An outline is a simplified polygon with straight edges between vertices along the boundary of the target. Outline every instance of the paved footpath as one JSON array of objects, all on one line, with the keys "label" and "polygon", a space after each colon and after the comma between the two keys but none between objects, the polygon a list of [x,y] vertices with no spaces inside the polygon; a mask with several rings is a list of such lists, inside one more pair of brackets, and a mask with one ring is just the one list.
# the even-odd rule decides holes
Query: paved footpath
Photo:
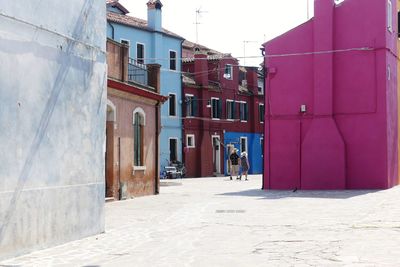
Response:
[{"label": "paved footpath", "polygon": [[220,178],[188,179],[163,181],[160,195],[106,204],[106,233],[101,235],[84,239],[3,262],[0,265],[45,266],[232,266],[400,266],[400,187],[385,191],[342,191],[318,192],[296,191],[261,191],[261,176],[251,176],[249,181],[230,181],[226,177]]}]

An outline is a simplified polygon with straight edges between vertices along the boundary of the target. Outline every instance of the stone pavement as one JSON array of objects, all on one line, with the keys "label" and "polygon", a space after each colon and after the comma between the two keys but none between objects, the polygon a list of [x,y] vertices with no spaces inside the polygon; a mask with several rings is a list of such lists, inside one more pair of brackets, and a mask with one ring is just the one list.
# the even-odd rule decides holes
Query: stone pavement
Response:
[{"label": "stone pavement", "polygon": [[226,177],[162,181],[161,195],[140,198],[106,204],[106,233],[2,262],[0,265],[45,266],[240,266],[400,266],[400,187],[384,191],[331,191],[327,192],[287,191],[261,191],[261,176],[251,176],[249,181],[230,181]]}]

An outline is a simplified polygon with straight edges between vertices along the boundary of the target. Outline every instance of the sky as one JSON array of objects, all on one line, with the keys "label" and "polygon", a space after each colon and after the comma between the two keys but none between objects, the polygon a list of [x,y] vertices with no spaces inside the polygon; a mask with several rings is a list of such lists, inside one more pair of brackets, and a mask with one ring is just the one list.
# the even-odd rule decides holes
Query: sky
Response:
[{"label": "sky", "polygon": [[[179,35],[192,42],[196,42],[196,10],[200,10],[198,30],[198,39],[199,43],[217,51],[225,53],[230,53],[235,57],[240,58],[240,64],[250,66],[258,66],[262,61],[261,53],[259,49],[264,42],[282,34],[294,27],[307,21],[307,16],[313,17],[313,0],[234,0],[161,0],[163,4],[163,27]],[[130,11],[129,15],[147,20],[147,0],[118,0]],[[309,6],[309,12],[307,12],[307,6]]]}]

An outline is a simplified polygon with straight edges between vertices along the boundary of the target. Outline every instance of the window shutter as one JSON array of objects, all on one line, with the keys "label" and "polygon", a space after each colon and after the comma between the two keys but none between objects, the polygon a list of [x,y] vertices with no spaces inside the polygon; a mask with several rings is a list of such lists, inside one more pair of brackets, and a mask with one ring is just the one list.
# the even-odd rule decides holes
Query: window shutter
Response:
[{"label": "window shutter", "polygon": [[222,102],[221,98],[219,98],[218,105],[218,118],[222,118]]},{"label": "window shutter", "polygon": [[236,103],[235,102],[231,102],[231,106],[232,110],[231,113],[232,111],[232,119],[236,119],[235,112],[235,105]]},{"label": "window shutter", "polygon": [[246,102],[245,107],[245,120],[248,121],[248,105]]},{"label": "window shutter", "polygon": [[193,116],[196,116],[197,117],[199,112],[198,111],[198,101],[197,97],[194,96],[193,99],[193,105],[192,103],[193,107]]}]

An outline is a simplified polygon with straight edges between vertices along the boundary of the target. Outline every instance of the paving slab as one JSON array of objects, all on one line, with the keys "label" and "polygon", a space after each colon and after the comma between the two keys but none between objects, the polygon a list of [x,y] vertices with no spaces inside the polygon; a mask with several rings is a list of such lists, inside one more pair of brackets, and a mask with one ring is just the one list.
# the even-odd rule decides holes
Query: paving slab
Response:
[{"label": "paving slab", "polygon": [[87,238],[1,262],[0,266],[258,266],[400,266],[400,187],[382,191],[261,191],[261,176],[251,176],[249,181],[231,181],[226,177],[170,180],[162,180],[161,195],[137,198],[130,200],[106,203],[106,230],[104,234]]}]

